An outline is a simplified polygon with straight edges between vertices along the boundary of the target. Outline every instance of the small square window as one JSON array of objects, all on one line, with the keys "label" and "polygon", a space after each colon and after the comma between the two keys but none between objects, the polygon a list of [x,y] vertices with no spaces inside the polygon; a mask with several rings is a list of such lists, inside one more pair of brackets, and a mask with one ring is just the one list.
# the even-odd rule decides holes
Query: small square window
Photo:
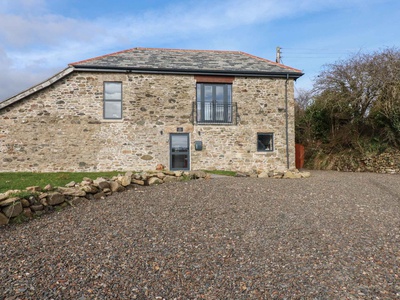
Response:
[{"label": "small square window", "polygon": [[258,133],[257,136],[257,151],[260,152],[270,152],[274,150],[273,135],[273,133]]}]

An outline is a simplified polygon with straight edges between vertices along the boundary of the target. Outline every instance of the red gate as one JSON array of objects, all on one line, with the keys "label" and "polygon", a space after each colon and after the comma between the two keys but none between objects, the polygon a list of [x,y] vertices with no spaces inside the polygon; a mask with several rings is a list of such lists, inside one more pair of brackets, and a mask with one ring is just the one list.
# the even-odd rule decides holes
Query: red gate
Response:
[{"label": "red gate", "polygon": [[304,146],[301,144],[295,144],[295,160],[296,168],[299,169],[303,168],[304,162],[304,151],[305,153]]}]

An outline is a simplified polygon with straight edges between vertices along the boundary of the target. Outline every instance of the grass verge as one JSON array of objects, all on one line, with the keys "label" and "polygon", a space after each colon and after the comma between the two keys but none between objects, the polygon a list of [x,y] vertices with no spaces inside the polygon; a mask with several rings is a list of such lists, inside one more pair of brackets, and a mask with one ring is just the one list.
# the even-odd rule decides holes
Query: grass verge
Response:
[{"label": "grass verge", "polygon": [[29,186],[38,186],[43,187],[50,183],[53,186],[63,186],[71,181],[80,182],[84,177],[88,177],[92,179],[96,179],[98,177],[111,177],[122,173],[117,171],[113,171],[111,172],[83,172],[79,173],[73,172],[44,173],[22,172],[14,172],[0,173],[0,193],[10,190],[18,189],[22,190]]},{"label": "grass verge", "polygon": [[219,175],[230,176],[236,176],[236,172],[232,171],[218,170],[205,170],[206,173]]}]

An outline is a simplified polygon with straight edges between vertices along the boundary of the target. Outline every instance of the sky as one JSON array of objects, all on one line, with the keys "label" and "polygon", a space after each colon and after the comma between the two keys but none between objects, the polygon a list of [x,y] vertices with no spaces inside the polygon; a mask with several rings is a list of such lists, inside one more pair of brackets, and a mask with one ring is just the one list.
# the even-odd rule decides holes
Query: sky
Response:
[{"label": "sky", "polygon": [[327,64],[338,62],[358,53],[369,53],[400,46],[400,0],[173,0],[0,0],[0,87],[0,102],[48,78],[67,67],[69,63],[136,47],[215,50],[238,50],[275,61],[277,46],[281,47],[281,63],[301,70],[306,74],[298,79],[295,85],[295,92],[311,89],[314,80]]}]

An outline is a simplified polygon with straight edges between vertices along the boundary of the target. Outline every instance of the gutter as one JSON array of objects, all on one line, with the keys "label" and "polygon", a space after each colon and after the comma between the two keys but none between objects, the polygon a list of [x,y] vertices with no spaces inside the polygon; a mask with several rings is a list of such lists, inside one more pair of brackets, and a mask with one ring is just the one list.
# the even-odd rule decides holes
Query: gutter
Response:
[{"label": "gutter", "polygon": [[296,79],[302,76],[304,73],[292,72],[287,73],[277,72],[260,72],[248,71],[250,72],[242,71],[223,71],[203,70],[181,69],[160,69],[141,68],[119,67],[106,67],[98,66],[94,67],[88,66],[77,66],[71,65],[75,71],[98,72],[123,72],[130,73],[163,74],[170,74],[181,75],[185,74],[196,75],[207,75],[232,76],[265,77],[283,78],[287,78],[287,77]]}]

